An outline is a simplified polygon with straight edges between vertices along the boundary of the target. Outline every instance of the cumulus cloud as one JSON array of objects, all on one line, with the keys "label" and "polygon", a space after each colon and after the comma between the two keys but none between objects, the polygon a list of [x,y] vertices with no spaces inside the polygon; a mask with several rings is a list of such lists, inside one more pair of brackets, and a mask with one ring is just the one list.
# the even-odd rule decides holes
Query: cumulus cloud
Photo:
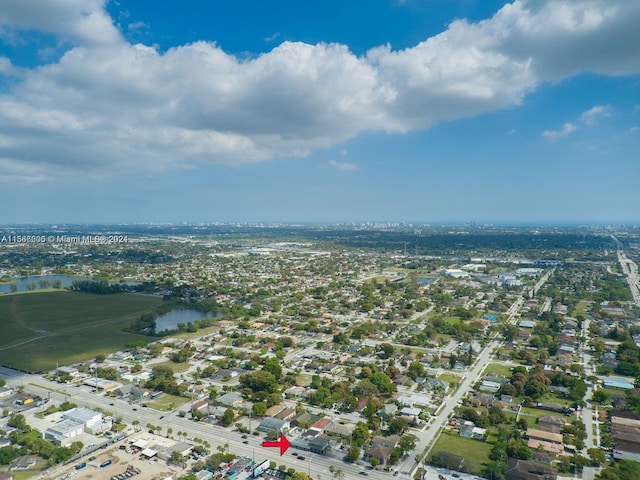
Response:
[{"label": "cumulus cloud", "polygon": [[[34,0],[3,0],[0,4],[0,32],[45,31],[74,43],[57,62],[20,72],[19,80],[0,96],[0,130],[7,136],[0,144],[0,160],[30,167],[18,174],[50,179],[69,170],[106,173],[143,169],[170,169],[207,163],[230,164],[263,161],[277,156],[303,157],[315,149],[335,146],[366,131],[403,132],[427,128],[440,122],[473,116],[520,104],[526,95],[544,82],[555,81],[585,71],[608,75],[640,73],[640,3],[620,0],[518,0],[504,6],[493,17],[480,22],[454,21],[445,31],[410,48],[395,51],[388,45],[373,48],[363,56],[355,56],[345,44],[284,42],[268,52],[245,60],[227,53],[214,43],[196,42],[162,52],[153,47],[126,43],[104,9],[104,0],[61,0],[53,3]],[[560,130],[543,132],[551,141],[574,132],[576,125],[566,124]],[[0,76],[14,71],[9,61],[0,59]],[[336,162],[335,168],[351,163]]]},{"label": "cumulus cloud", "polygon": [[581,120],[588,125],[592,125],[596,123],[597,119],[610,117],[612,113],[612,108],[608,105],[596,105],[583,113],[581,116]]},{"label": "cumulus cloud", "polygon": [[541,136],[545,137],[551,141],[554,141],[567,136],[577,130],[577,128],[574,124],[570,123],[566,123],[558,130],[548,130],[543,132]]},{"label": "cumulus cloud", "polygon": [[122,42],[122,37],[104,8],[107,0],[60,0],[52,1],[30,0],[1,0],[0,5],[0,34],[20,30],[33,30],[53,34],[63,39],[90,44],[104,44]]},{"label": "cumulus cloud", "polygon": [[342,171],[354,171],[358,169],[358,165],[350,162],[339,162],[334,160],[330,160],[327,164],[329,166]]}]

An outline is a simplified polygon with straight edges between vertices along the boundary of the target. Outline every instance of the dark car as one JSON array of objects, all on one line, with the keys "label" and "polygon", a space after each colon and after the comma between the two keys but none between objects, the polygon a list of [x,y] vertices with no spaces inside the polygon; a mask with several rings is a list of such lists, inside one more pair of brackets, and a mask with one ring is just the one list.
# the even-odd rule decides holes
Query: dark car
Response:
[{"label": "dark car", "polygon": [[244,433],[241,437],[241,438],[246,439],[247,437],[246,433],[245,435]]},{"label": "dark car", "polygon": [[166,417],[163,415],[158,418],[161,420],[165,418]]},{"label": "dark car", "polygon": [[246,444],[250,443],[247,441],[249,440],[245,440],[241,443]]},{"label": "dark car", "polygon": [[301,460],[305,460],[305,457],[300,455],[299,457],[298,455],[298,459]]}]

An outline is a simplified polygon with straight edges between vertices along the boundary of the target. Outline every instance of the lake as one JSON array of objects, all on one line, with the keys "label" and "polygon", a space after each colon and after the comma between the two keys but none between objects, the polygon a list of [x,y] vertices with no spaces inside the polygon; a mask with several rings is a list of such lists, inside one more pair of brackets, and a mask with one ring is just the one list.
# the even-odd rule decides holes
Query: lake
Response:
[{"label": "lake", "polygon": [[[40,289],[39,281],[49,281],[49,288],[52,288],[52,283],[55,281],[60,281],[62,289],[63,288],[71,286],[73,281],[97,281],[97,280],[89,278],[64,275],[44,275],[40,276],[36,276],[17,279],[14,279],[13,283],[17,284],[18,292],[28,291],[27,284],[32,283],[36,283],[36,290]],[[0,293],[10,293],[11,291],[10,283],[5,284],[0,284]],[[136,285],[138,282],[122,282],[128,285]],[[121,282],[111,282],[113,285]]]},{"label": "lake", "polygon": [[[36,290],[40,289],[39,281],[50,281],[49,289],[51,285],[54,281],[60,281],[63,288],[66,287],[71,286],[73,281],[78,280],[92,280],[88,278],[70,276],[64,275],[44,275],[40,276],[36,276],[16,279],[12,282],[17,284],[18,292],[28,291],[27,284],[32,282],[36,284]],[[0,293],[11,293],[10,284],[0,284]]]},{"label": "lake", "polygon": [[165,330],[176,330],[180,323],[186,324],[190,322],[192,323],[199,319],[220,317],[221,313],[204,312],[193,309],[175,309],[156,318],[156,332],[161,332]]}]

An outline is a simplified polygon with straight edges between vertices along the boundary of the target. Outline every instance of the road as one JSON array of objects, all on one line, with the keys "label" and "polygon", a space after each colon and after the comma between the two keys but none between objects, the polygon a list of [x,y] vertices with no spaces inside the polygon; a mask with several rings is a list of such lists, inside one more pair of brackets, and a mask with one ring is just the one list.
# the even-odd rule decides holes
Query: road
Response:
[{"label": "road", "polygon": [[[447,398],[436,415],[422,432],[413,432],[419,439],[416,445],[416,452],[423,452],[422,457],[423,462],[427,459],[432,448],[449,418],[464,396],[471,391],[473,385],[481,378],[482,374],[493,358],[494,353],[502,344],[502,339],[497,333],[486,347],[481,351],[471,369],[467,372],[455,393]],[[520,310],[525,303],[524,293],[538,292],[553,273],[554,269],[550,269],[542,275],[531,290],[523,290],[522,294],[513,302],[507,311],[508,318],[507,322],[512,324],[516,323]],[[410,458],[406,458],[400,465],[398,469],[404,471],[410,471],[412,477],[420,465]]]},{"label": "road", "polygon": [[[235,427],[225,428],[181,417],[174,412],[166,413],[93,393],[82,387],[63,385],[45,379],[38,375],[28,374],[0,367],[0,377],[5,379],[9,388],[25,387],[30,392],[59,403],[68,400],[80,406],[111,412],[128,424],[138,421],[141,428],[145,428],[149,424],[163,426],[162,434],[166,434],[171,427],[175,439],[178,431],[185,432],[188,438],[199,438],[209,442],[214,453],[218,446],[227,444],[230,451],[238,455],[248,457],[260,462],[266,459],[275,461],[277,465],[285,464],[298,470],[310,473],[312,477],[330,479],[329,466],[338,467],[343,471],[345,480],[353,480],[363,478],[358,473],[363,470],[362,466],[342,462],[343,452],[336,452],[337,457],[323,456],[291,449],[281,457],[277,449],[262,447],[263,436],[248,435],[245,445],[241,432],[235,431]],[[380,480],[390,477],[388,472],[368,471],[368,479]],[[293,452],[303,455],[305,460],[298,459]]]},{"label": "road", "polygon": [[621,267],[623,275],[625,275],[626,279],[634,301],[637,306],[640,306],[640,279],[638,275],[638,266],[632,260],[627,258],[625,253],[622,247],[622,243],[612,234],[610,235],[617,245],[617,253],[618,261]]},{"label": "road", "polygon": [[[358,473],[363,470],[363,466],[342,462],[342,452],[336,452],[336,457],[314,455],[307,452],[300,452],[306,459],[301,460],[292,455],[292,449],[282,457],[273,449],[261,447],[262,438],[251,435],[247,437],[248,444],[243,443],[242,434],[229,428],[224,428],[203,422],[197,422],[178,416],[175,412],[165,413],[141,407],[93,393],[84,387],[68,385],[63,386],[40,376],[28,374],[0,367],[0,377],[6,379],[8,387],[27,386],[30,392],[59,402],[70,400],[78,405],[110,411],[130,425],[137,420],[142,428],[149,424],[162,426],[165,434],[170,427],[175,435],[178,431],[185,432],[188,437],[197,438],[208,441],[215,452],[219,445],[226,445],[234,453],[261,461],[265,459],[273,460],[279,465],[284,463],[289,466],[311,474],[313,478],[330,477],[329,466],[341,468],[346,480],[359,479],[363,478]],[[480,353],[471,369],[467,372],[458,388],[445,402],[442,408],[423,431],[411,431],[418,437],[415,452],[424,452],[425,460],[431,447],[457,405],[479,379],[493,357],[494,352],[502,343],[498,336],[494,337]],[[525,301],[521,294],[507,311],[509,323],[515,323],[520,309]],[[411,454],[398,465],[397,470],[414,474],[419,465],[415,461]],[[389,479],[389,473],[372,470],[368,470],[368,477],[374,480]],[[554,270],[550,270],[543,275],[534,287],[534,291],[538,291]],[[408,477],[404,474],[398,478],[405,479]]]},{"label": "road", "polygon": [[[480,353],[471,369],[465,375],[457,390],[443,402],[443,406],[432,419],[424,431],[416,434],[419,438],[415,452],[424,452],[422,456],[423,461],[427,459],[430,451],[454,410],[476,382],[480,379],[482,374],[493,358],[495,351],[501,347],[503,340],[497,334]],[[525,301],[523,292],[514,302],[507,311],[508,318],[507,322],[512,324],[516,323],[519,312]],[[412,476],[419,466],[414,459],[407,458],[400,464],[399,469],[403,471],[410,471]],[[552,269],[543,274],[531,291],[537,292],[548,279],[554,270]]]}]

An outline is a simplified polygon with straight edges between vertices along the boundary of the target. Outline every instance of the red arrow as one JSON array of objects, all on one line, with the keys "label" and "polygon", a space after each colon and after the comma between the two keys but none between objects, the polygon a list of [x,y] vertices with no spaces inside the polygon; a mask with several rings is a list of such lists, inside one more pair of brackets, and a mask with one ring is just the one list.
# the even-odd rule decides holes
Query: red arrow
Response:
[{"label": "red arrow", "polygon": [[285,453],[291,444],[285,436],[285,435],[281,433],[279,441],[263,441],[262,446],[265,447],[279,447],[281,457]]}]

